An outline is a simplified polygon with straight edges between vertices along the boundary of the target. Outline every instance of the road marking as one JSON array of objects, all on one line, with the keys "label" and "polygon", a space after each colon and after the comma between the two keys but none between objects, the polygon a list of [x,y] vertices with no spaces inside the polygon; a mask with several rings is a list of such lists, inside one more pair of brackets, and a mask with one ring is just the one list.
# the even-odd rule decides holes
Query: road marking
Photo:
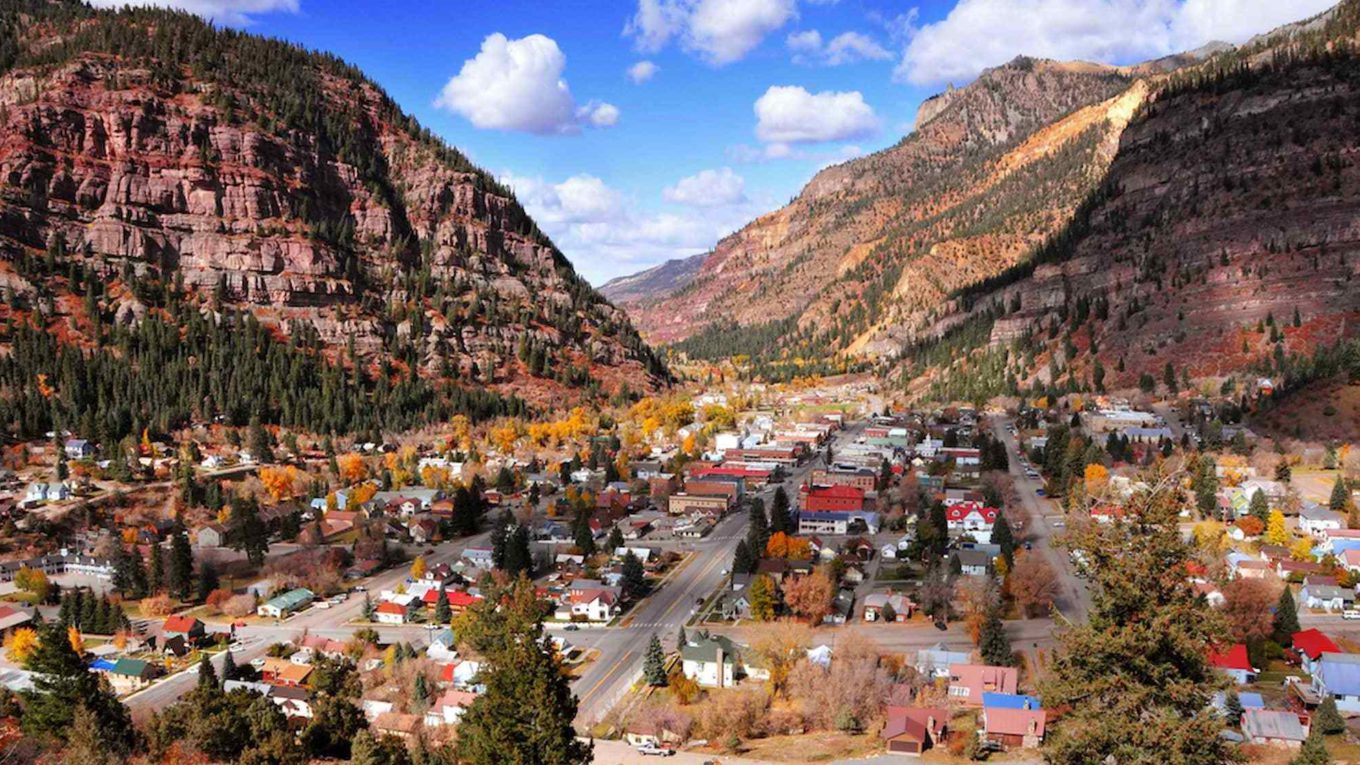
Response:
[{"label": "road marking", "polygon": [[596,693],[605,682],[611,678],[620,670],[626,669],[631,662],[631,657],[636,653],[631,650],[624,653],[620,660],[616,662],[609,672],[588,691],[584,694],[578,697],[578,704],[584,704],[586,700]]}]

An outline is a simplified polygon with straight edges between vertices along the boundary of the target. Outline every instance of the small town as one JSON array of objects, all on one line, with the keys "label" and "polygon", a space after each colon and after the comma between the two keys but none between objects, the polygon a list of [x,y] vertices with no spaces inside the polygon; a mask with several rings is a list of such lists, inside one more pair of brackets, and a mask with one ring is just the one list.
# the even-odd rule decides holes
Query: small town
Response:
[{"label": "small town", "polygon": [[629,0],[373,3],[356,0],[0,0],[0,765],[955,765],[1360,765],[1360,128],[1360,0]]}]

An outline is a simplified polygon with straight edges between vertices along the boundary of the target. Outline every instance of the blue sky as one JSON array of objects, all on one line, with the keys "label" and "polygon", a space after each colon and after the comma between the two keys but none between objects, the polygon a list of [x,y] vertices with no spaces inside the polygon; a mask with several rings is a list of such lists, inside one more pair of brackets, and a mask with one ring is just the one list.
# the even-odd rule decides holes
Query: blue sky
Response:
[{"label": "blue sky", "polygon": [[538,2],[466,0],[148,0],[191,10],[219,22],[333,52],[361,67],[406,109],[485,168],[506,180],[583,275],[596,284],[666,260],[708,250],[719,237],[789,200],[820,167],[894,144],[907,132],[921,99],[1018,54],[1129,63],[1194,47],[1214,39],[1235,41],[1327,8],[1330,0],[544,0]]}]

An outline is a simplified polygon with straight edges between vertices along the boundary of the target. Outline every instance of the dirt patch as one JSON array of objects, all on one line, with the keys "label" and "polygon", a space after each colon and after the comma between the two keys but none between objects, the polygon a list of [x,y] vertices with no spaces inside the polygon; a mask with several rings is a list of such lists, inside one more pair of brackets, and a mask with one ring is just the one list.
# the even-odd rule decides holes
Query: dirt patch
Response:
[{"label": "dirt patch", "polygon": [[1252,428],[1264,436],[1278,438],[1306,438],[1310,440],[1353,442],[1360,439],[1360,385],[1349,384],[1344,377],[1338,376],[1303,388],[1251,420]]}]

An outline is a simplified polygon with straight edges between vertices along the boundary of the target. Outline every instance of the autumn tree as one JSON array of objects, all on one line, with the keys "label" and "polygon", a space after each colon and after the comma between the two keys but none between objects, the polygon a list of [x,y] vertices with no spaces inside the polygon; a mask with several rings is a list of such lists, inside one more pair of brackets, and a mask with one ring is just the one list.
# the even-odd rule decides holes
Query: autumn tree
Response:
[{"label": "autumn tree", "polygon": [[774,618],[775,612],[778,605],[778,599],[774,583],[769,576],[761,574],[754,577],[750,583],[748,600],[752,617],[758,621],[768,621]]},{"label": "autumn tree", "polygon": [[1040,555],[1024,550],[1017,552],[1014,565],[1007,579],[1008,588],[1017,605],[1026,616],[1033,616],[1042,613],[1051,607],[1059,591],[1057,575],[1051,566]]},{"label": "autumn tree", "polygon": [[784,692],[789,674],[797,663],[806,657],[806,652],[811,643],[811,631],[807,625],[788,620],[783,620],[777,623],[762,627],[750,641],[750,650],[760,657],[763,664],[769,672],[771,686],[777,695]]},{"label": "autumn tree", "polygon": [[1274,607],[1278,603],[1277,586],[1263,579],[1240,577],[1229,580],[1222,586],[1221,591],[1224,597],[1224,603],[1221,609],[1233,641],[1245,643],[1270,637],[1273,632]]},{"label": "autumn tree", "polygon": [[1225,621],[1198,597],[1184,573],[1193,551],[1180,535],[1178,523],[1182,499],[1178,492],[1179,475],[1153,475],[1146,482],[1153,488],[1137,493],[1125,504],[1125,521],[1112,524],[1093,524],[1070,531],[1068,545],[1082,556],[1093,594],[1087,622],[1067,625],[1058,635],[1060,644],[1040,689],[1046,707],[1066,707],[1063,724],[1045,746],[1045,758],[1055,765],[1086,765],[1103,761],[1107,756],[1122,763],[1176,762],[1185,765],[1217,765],[1234,760],[1234,753],[1219,736],[1221,723],[1209,702],[1223,680],[1208,662],[1204,646],[1220,643],[1228,636]]},{"label": "autumn tree", "polygon": [[1290,535],[1286,527],[1283,512],[1277,509],[1270,512],[1264,539],[1265,543],[1273,545],[1284,546],[1290,542]]},{"label": "autumn tree", "polygon": [[810,574],[794,579],[783,586],[784,602],[794,613],[807,619],[810,624],[814,626],[821,623],[822,619],[830,612],[832,600],[835,593],[835,586],[827,575],[821,571],[816,571]]}]

